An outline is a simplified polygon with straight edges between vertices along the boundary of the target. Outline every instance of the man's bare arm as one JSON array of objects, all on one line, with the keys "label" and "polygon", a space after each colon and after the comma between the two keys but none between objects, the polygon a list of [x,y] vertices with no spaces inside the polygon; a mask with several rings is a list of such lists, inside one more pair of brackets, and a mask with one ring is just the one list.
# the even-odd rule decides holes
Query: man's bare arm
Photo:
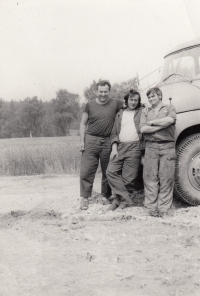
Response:
[{"label": "man's bare arm", "polygon": [[80,151],[84,151],[85,149],[85,135],[87,126],[88,118],[88,114],[85,112],[83,112],[82,117],[80,124],[80,142],[81,140],[80,147]]}]

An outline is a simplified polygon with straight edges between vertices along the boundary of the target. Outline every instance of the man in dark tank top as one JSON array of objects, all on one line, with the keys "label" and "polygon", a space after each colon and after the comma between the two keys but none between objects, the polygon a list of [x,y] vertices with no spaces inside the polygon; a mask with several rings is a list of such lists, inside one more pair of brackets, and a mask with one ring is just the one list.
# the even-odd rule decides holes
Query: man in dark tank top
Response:
[{"label": "man in dark tank top", "polygon": [[101,164],[102,174],[101,195],[105,201],[108,200],[111,195],[111,189],[107,180],[106,173],[107,166],[108,166],[111,149],[110,135],[112,130],[116,114],[123,106],[123,101],[110,98],[110,92],[111,86],[110,82],[106,80],[102,80],[97,84],[96,99],[87,102],[82,117],[80,125],[80,133],[82,157],[81,160],[80,181],[81,205],[81,210],[87,210],[89,205],[88,198],[91,197],[94,179],[98,167],[99,159]]}]

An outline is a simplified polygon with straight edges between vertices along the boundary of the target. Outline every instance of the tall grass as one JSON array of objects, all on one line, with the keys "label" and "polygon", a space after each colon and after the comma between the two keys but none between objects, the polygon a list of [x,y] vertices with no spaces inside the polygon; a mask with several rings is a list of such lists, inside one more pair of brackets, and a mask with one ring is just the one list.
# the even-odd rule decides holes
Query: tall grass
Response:
[{"label": "tall grass", "polygon": [[70,136],[68,137],[42,138],[36,138],[4,139],[0,140],[0,175],[30,175],[39,174],[62,173],[78,173],[80,164],[79,137],[75,136]]}]

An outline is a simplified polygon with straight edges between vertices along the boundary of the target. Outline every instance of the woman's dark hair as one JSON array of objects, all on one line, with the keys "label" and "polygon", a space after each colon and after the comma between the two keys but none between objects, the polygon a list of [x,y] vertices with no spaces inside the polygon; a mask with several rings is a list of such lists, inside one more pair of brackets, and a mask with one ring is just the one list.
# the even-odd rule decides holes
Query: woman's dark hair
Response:
[{"label": "woman's dark hair", "polygon": [[128,98],[130,97],[134,97],[132,96],[138,95],[139,99],[138,97],[138,104],[136,108],[136,109],[141,107],[141,97],[139,92],[135,90],[131,89],[128,94],[124,96],[125,105],[128,106]]}]

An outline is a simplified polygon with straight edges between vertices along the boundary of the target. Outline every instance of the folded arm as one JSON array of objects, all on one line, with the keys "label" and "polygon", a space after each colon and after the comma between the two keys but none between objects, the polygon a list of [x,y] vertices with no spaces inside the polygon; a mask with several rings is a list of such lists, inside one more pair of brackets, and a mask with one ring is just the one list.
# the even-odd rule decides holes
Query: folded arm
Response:
[{"label": "folded arm", "polygon": [[154,119],[153,121],[147,121],[146,125],[151,125],[153,122],[153,126],[159,126],[165,128],[174,123],[175,121],[175,119],[169,116],[166,117],[158,119]]},{"label": "folded arm", "polygon": [[153,133],[158,131],[164,128],[160,126],[153,126],[147,125],[143,125],[140,129],[141,133]]},{"label": "folded arm", "polygon": [[170,106],[170,108],[168,116],[161,118],[154,119],[151,121],[147,120],[147,110],[144,109],[141,115],[140,124],[140,129],[141,133],[153,133],[165,128],[173,124],[175,124],[176,118],[176,112],[174,107],[172,106]]}]

